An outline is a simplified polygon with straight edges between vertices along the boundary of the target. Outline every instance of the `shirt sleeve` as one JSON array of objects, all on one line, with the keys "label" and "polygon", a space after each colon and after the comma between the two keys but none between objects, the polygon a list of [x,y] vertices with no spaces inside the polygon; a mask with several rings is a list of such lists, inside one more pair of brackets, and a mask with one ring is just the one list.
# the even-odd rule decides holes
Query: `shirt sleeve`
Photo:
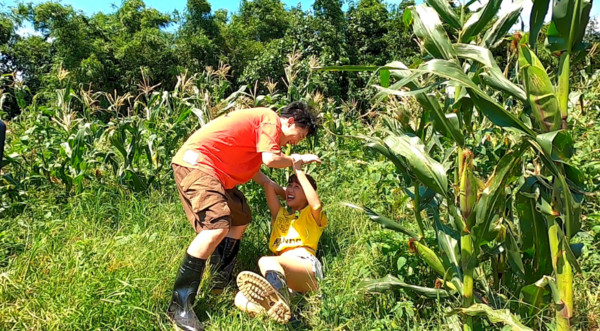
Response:
[{"label": "shirt sleeve", "polygon": [[277,220],[278,218],[283,217],[285,211],[285,207],[281,206],[280,207],[276,216],[276,217],[271,220],[273,225]]},{"label": "shirt sleeve", "polygon": [[261,123],[257,131],[257,136],[256,151],[260,153],[261,152],[269,152],[276,153],[280,152],[279,139],[280,135],[280,131],[277,124],[271,121]]}]

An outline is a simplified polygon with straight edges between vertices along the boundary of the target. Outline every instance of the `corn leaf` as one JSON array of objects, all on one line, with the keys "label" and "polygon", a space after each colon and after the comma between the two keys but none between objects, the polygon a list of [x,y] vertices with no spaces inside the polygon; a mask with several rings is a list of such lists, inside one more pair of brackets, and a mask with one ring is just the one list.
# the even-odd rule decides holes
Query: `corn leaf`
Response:
[{"label": "corn leaf", "polygon": [[407,229],[401,226],[395,221],[391,219],[379,215],[372,210],[366,207],[360,207],[356,205],[348,203],[343,203],[345,206],[359,210],[363,212],[373,221],[383,226],[384,228],[396,231],[404,234],[412,238],[419,238],[419,235],[414,232]]},{"label": "corn leaf", "polygon": [[436,96],[423,94],[418,96],[417,95],[417,100],[424,108],[432,111],[435,129],[444,135],[452,138],[457,145],[462,146],[464,145],[464,136],[461,132],[458,119],[456,114],[445,114]]},{"label": "corn leaf", "polygon": [[520,276],[525,278],[525,270],[521,256],[521,252],[518,246],[515,238],[512,232],[509,227],[507,234],[505,242],[508,260],[510,266],[512,270]]},{"label": "corn leaf", "polygon": [[553,85],[542,64],[534,53],[525,45],[521,45],[519,55],[519,61],[520,71],[531,110],[541,132],[555,131],[561,128],[561,113],[558,99]]},{"label": "corn leaf", "polygon": [[472,100],[477,108],[493,123],[502,127],[511,127],[521,131],[529,135],[533,136],[534,132],[530,129],[514,115],[506,110],[505,107],[498,104],[485,92],[480,89],[462,70],[458,65],[450,61],[441,60],[437,59],[433,59],[419,66],[419,68],[413,70],[417,72],[424,73],[433,74],[443,78],[457,82],[468,88]]},{"label": "corn leaf", "polygon": [[567,181],[572,191],[576,192],[580,194],[587,192],[586,185],[585,180],[586,182],[586,176],[582,171],[575,167],[567,163],[563,163],[565,174]]},{"label": "corn leaf", "polygon": [[487,4],[481,9],[472,15],[467,21],[464,25],[463,30],[460,36],[460,42],[468,43],[471,39],[473,37],[480,33],[493,18],[495,17],[499,10],[502,2],[502,0],[489,0]]},{"label": "corn leaf", "polygon": [[543,297],[548,290],[550,291],[552,297],[552,301],[556,304],[561,304],[560,294],[559,294],[555,279],[549,276],[542,276],[539,280],[534,283],[527,285],[522,288],[520,293],[521,299],[529,305],[530,305],[530,312],[533,312],[533,308],[541,308],[543,301]]},{"label": "corn leaf", "polygon": [[522,324],[519,318],[511,313],[508,309],[500,309],[496,310],[487,305],[483,304],[476,303],[467,308],[459,308],[455,310],[458,312],[470,316],[477,316],[484,315],[493,323],[501,323],[512,328],[512,330],[519,331],[534,331]]},{"label": "corn leaf", "polygon": [[437,240],[440,247],[443,253],[444,253],[443,258],[448,260],[449,264],[452,266],[453,270],[458,277],[462,278],[460,266],[460,251],[459,242],[460,238],[459,233],[442,223],[439,219],[439,217],[435,217],[434,225],[435,225]]},{"label": "corn leaf", "polygon": [[548,276],[542,276],[539,280],[531,284],[522,287],[520,293],[520,297],[523,302],[527,304],[525,308],[527,309],[530,316],[536,312],[536,309],[540,309],[544,303],[544,298],[546,294],[549,290],[551,292],[553,299],[554,303],[560,303],[560,296],[557,289],[555,281],[552,277]]},{"label": "corn leaf", "polygon": [[581,223],[579,217],[579,206],[577,206],[566,180],[564,173],[559,167],[544,150],[538,142],[532,139],[527,139],[527,142],[540,154],[542,162],[555,178],[555,195],[559,197],[561,217],[565,225],[567,238],[570,238],[578,232],[581,226]]},{"label": "corn leaf", "polygon": [[494,48],[498,46],[511,28],[512,28],[519,17],[523,8],[523,0],[519,0],[512,3],[507,9],[504,15],[497,20],[493,25],[492,28],[487,31],[482,39],[487,48]]},{"label": "corn leaf", "polygon": [[[433,116],[435,129],[444,135],[451,138],[460,146],[464,146],[464,136],[460,129],[458,120],[451,114],[445,114],[439,102],[435,96],[426,94],[430,89],[439,85],[439,83],[423,88],[415,83],[416,79],[424,74],[424,73],[406,69],[404,70],[394,70],[390,73],[401,80],[394,84],[388,89],[377,87],[380,91],[379,96],[389,95],[406,96],[415,96],[417,100],[425,110],[430,110]],[[397,62],[393,62],[386,65],[387,68],[393,66],[406,68],[404,65]],[[400,91],[401,87],[409,87],[410,91]]]},{"label": "corn leaf", "polygon": [[442,20],[456,30],[460,30],[462,27],[462,25],[459,18],[452,8],[447,0],[426,0],[426,3],[434,9],[438,13]]},{"label": "corn leaf", "polygon": [[358,287],[370,292],[379,292],[388,291],[395,288],[401,288],[412,292],[418,294],[431,298],[441,298],[450,296],[450,292],[443,289],[430,288],[413,285],[408,284],[401,281],[397,278],[388,274],[386,277],[380,279],[368,280],[363,281]]},{"label": "corn leaf", "polygon": [[582,49],[581,44],[589,19],[589,15],[592,5],[591,0],[555,0],[552,13],[552,20],[547,32],[549,49],[554,52],[566,51],[570,54],[574,50]]},{"label": "corn leaf", "polygon": [[513,83],[509,80],[499,71],[493,70],[488,70],[490,71],[480,73],[480,76],[485,83],[493,88],[497,90],[506,92],[517,99],[523,102],[527,102],[527,97],[525,91],[520,87]]},{"label": "corn leaf", "polygon": [[490,224],[496,213],[499,203],[502,202],[501,197],[506,196],[505,187],[516,179],[517,176],[514,174],[521,163],[521,156],[524,152],[525,148],[521,147],[514,151],[510,151],[500,159],[490,179],[482,192],[476,207],[476,224],[473,230],[475,243],[473,247],[478,247],[489,230]]},{"label": "corn leaf", "polygon": [[573,251],[572,247],[569,242],[569,238],[566,237],[565,234],[560,227],[558,227],[557,231],[562,251],[566,254],[566,258],[570,264],[570,265],[574,267],[578,273],[582,273],[582,270],[577,260],[574,252]]},{"label": "corn leaf", "polygon": [[559,130],[542,134],[536,135],[536,140],[540,145],[546,154],[550,156],[553,160],[558,161],[565,161],[571,158],[574,153],[574,142],[572,137],[567,131],[563,130]]},{"label": "corn leaf", "polygon": [[404,10],[404,15],[403,13],[402,21],[405,27],[408,28],[413,22],[412,11],[410,10]]},{"label": "corn leaf", "polygon": [[381,86],[385,87],[389,87],[390,81],[390,71],[387,69],[381,69],[379,73],[380,73],[380,82]]},{"label": "corn leaf", "polygon": [[473,60],[482,64],[487,68],[500,70],[490,50],[484,47],[470,44],[458,43],[452,45],[460,58],[465,58]]},{"label": "corn leaf", "polygon": [[521,249],[526,255],[531,257],[530,267],[528,264],[526,275],[526,281],[532,281],[541,277],[546,274],[550,274],[552,270],[552,266],[550,258],[550,251],[548,237],[548,229],[545,218],[536,208],[536,201],[543,190],[548,195],[547,189],[538,182],[538,178],[534,177],[529,177],[525,181],[515,198],[516,211],[519,219],[521,234]]},{"label": "corn leaf", "polygon": [[371,142],[366,145],[366,146],[378,152],[383,155],[395,165],[399,172],[411,175],[408,169],[408,165],[406,163],[404,159],[400,158],[391,151],[383,141],[376,140],[372,138],[362,138]]},{"label": "corn leaf", "polygon": [[530,16],[530,27],[529,40],[531,48],[535,49],[539,33],[544,23],[544,20],[548,10],[550,0],[533,0],[533,5]]},{"label": "corn leaf", "polygon": [[425,5],[419,5],[412,8],[414,21],[413,25],[415,34],[422,43],[426,52],[436,58],[442,58],[447,60],[456,58],[456,53],[453,48],[450,40],[443,27],[438,15],[434,9]]},{"label": "corn leaf", "polygon": [[484,47],[467,44],[454,44],[454,47],[459,57],[473,60],[483,65],[485,69],[485,72],[481,74],[482,77],[487,84],[495,88],[506,92],[518,99],[522,101],[527,101],[525,91],[506,78],[498,66],[490,50]]},{"label": "corn leaf", "polygon": [[393,135],[388,136],[384,141],[391,151],[398,155],[402,156],[405,160],[411,173],[413,173],[422,184],[432,189],[443,196],[447,196],[448,182],[445,169],[439,162],[430,157],[428,153],[425,151],[425,147],[421,140],[417,136],[408,134],[398,136]]}]

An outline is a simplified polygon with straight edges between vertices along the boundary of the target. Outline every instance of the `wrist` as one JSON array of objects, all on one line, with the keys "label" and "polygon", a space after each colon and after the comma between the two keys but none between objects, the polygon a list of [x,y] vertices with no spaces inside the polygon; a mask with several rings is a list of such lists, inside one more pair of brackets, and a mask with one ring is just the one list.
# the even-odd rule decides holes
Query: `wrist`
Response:
[{"label": "wrist", "polygon": [[304,165],[304,163],[305,163],[302,155],[298,154],[292,154],[291,156],[290,154],[292,164],[290,165],[294,168],[296,168],[296,164],[299,163],[300,166]]}]

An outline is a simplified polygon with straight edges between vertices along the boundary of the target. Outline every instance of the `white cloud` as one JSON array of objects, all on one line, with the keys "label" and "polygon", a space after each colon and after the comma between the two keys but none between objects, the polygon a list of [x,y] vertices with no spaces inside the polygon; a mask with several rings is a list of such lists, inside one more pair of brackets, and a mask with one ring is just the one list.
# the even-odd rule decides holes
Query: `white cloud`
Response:
[{"label": "white cloud", "polygon": [[42,35],[39,31],[35,31],[33,27],[30,23],[26,23],[25,25],[20,27],[15,31],[17,35],[22,36],[20,37],[38,36],[42,36]]}]

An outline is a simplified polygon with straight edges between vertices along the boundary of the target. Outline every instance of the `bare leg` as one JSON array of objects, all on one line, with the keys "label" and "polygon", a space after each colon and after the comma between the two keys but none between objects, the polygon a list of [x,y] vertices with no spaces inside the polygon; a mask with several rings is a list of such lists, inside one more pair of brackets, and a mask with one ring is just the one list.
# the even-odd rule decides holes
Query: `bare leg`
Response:
[{"label": "bare leg", "polygon": [[231,226],[227,235],[227,237],[235,239],[241,239],[248,225],[241,225],[239,226]]},{"label": "bare leg", "polygon": [[211,255],[217,246],[221,241],[228,233],[230,229],[224,228],[226,229],[203,230],[199,233],[196,236],[188,248],[187,253],[195,257],[207,260]]},{"label": "bare leg", "polygon": [[262,274],[265,275],[267,270],[273,270],[281,273],[285,276],[288,287],[293,290],[301,293],[305,293],[310,291],[314,291],[318,289],[318,284],[314,273],[312,270],[312,264],[309,262],[297,257],[275,256],[264,256],[260,258],[258,263]]}]

